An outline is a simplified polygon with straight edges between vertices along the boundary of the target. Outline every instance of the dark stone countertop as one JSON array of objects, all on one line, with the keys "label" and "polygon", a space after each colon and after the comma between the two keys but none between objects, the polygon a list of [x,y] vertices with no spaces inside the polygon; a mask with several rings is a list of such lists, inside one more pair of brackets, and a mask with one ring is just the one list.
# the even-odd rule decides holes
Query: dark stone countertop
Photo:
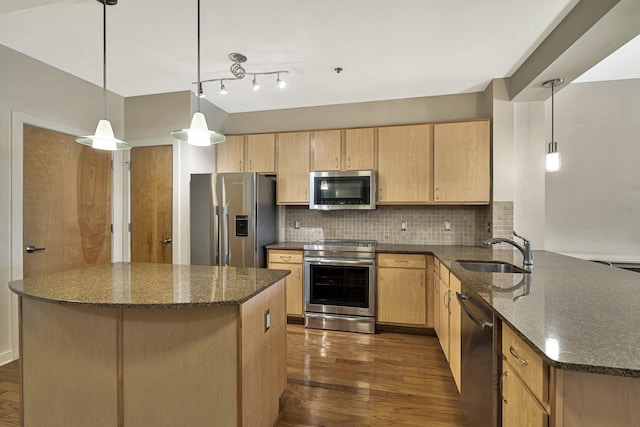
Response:
[{"label": "dark stone countertop", "polygon": [[[522,266],[522,255],[517,251],[463,246],[382,244],[377,245],[377,252],[434,254],[462,282],[463,292],[474,292],[489,304],[498,318],[510,326],[542,356],[551,366],[562,369],[632,377],[640,377],[640,274],[547,251],[534,251],[534,272],[530,274],[481,273],[468,271],[459,265],[455,260],[496,260]],[[303,249],[302,241],[268,246],[272,248]]]},{"label": "dark stone countertop", "polygon": [[21,296],[53,303],[116,308],[171,308],[241,304],[288,275],[288,270],[162,264],[124,263],[120,262],[9,282],[9,286],[12,291]]}]

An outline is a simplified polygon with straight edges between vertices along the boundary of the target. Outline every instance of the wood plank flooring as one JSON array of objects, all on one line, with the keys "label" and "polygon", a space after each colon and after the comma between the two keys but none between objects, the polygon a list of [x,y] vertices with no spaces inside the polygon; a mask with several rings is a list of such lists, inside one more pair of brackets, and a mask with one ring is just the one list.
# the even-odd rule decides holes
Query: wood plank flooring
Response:
[{"label": "wood plank flooring", "polygon": [[458,392],[436,337],[385,333],[370,335],[307,329],[298,325],[288,325],[288,381],[283,414],[277,427],[310,426],[465,426],[465,421],[460,408]]},{"label": "wood plank flooring", "polygon": [[[459,396],[436,337],[387,333],[369,335],[307,329],[299,325],[288,325],[288,381],[283,414],[277,427],[311,426],[315,427],[330,426],[374,427],[381,426],[445,426],[452,427],[465,425],[459,404]],[[19,416],[20,411],[18,375],[18,361],[0,367],[0,427],[16,427],[20,425]]]}]

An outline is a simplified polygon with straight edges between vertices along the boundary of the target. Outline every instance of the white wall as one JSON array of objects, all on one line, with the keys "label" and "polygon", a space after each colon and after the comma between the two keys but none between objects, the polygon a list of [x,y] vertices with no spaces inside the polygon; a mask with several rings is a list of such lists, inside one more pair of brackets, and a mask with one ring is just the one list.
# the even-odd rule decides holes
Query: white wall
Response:
[{"label": "white wall", "polygon": [[[562,167],[559,172],[546,174],[546,249],[564,253],[579,254],[587,258],[640,262],[640,79],[616,81],[572,84],[558,92],[555,98],[555,136],[562,159]],[[546,115],[550,118],[550,101],[546,101]],[[548,123],[547,138],[551,137]]]},{"label": "white wall", "polygon": [[[22,177],[22,162],[12,162],[12,157],[21,156],[21,147],[12,147],[12,142],[21,130],[12,128],[12,119],[19,126],[24,121],[30,121],[37,125],[49,124],[59,130],[73,130],[88,134],[93,133],[98,120],[103,117],[103,93],[101,88],[34,60],[8,48],[0,45],[0,140],[0,364],[17,357],[16,299],[7,287],[9,281],[22,278],[22,218],[12,214],[12,207],[21,213],[22,195],[12,190],[14,177]],[[108,100],[109,117],[117,136],[122,136],[124,128],[123,98],[109,93]]]}]

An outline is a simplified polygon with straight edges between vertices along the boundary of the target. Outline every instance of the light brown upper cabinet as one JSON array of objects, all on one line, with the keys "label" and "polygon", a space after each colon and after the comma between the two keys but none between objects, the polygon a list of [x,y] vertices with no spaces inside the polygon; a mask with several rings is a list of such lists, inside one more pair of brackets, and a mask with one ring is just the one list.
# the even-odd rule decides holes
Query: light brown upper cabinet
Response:
[{"label": "light brown upper cabinet", "polygon": [[378,147],[378,204],[426,204],[432,201],[432,179],[433,125],[429,124],[419,125],[397,126],[379,128]]},{"label": "light brown upper cabinet", "polygon": [[243,172],[244,154],[244,135],[234,135],[232,136],[227,136],[225,142],[216,145],[216,170],[218,173],[231,172]]},{"label": "light brown upper cabinet", "polygon": [[480,204],[489,203],[490,199],[490,122],[486,120],[479,121],[438,124],[434,125],[434,202],[439,203],[459,203]]},{"label": "light brown upper cabinet", "polygon": [[341,130],[327,130],[323,131],[313,131],[311,170],[316,171],[339,171],[341,168],[341,145]]},{"label": "light brown upper cabinet", "polygon": [[345,141],[344,145],[345,149],[344,162],[343,170],[371,170],[375,169],[375,128],[362,128],[360,129],[347,129],[345,133]]},{"label": "light brown upper cabinet", "polygon": [[229,172],[244,172],[275,173],[275,134],[270,133],[267,134],[237,135],[227,136],[226,142],[216,145],[216,171],[220,173]]},{"label": "light brown upper cabinet", "polygon": [[309,176],[310,142],[311,132],[293,132],[291,133],[281,133],[277,135],[277,204],[306,205],[309,201]]}]

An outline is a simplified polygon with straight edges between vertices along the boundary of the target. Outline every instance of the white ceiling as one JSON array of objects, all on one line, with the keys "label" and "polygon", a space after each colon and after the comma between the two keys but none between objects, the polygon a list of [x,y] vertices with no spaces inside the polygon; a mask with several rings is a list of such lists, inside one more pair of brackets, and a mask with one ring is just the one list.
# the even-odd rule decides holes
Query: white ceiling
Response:
[{"label": "white ceiling", "polygon": [[[280,76],[289,83],[284,91],[277,88],[274,76],[257,76],[263,89],[253,92],[250,78],[226,83],[228,95],[218,95],[219,83],[204,83],[205,94],[211,102],[230,113],[472,92],[482,90],[494,78],[509,77],[579,0],[396,0],[305,0],[239,1],[201,0],[201,80],[230,76],[228,54],[236,51],[247,55],[246,70],[259,72],[286,68],[291,74]],[[196,71],[196,0],[120,0],[119,4],[107,9],[108,43],[108,89],[125,97],[195,89]],[[98,85],[102,85],[102,4],[95,0],[2,0],[0,7],[0,43]],[[337,66],[345,69],[339,75],[334,70]]]}]

